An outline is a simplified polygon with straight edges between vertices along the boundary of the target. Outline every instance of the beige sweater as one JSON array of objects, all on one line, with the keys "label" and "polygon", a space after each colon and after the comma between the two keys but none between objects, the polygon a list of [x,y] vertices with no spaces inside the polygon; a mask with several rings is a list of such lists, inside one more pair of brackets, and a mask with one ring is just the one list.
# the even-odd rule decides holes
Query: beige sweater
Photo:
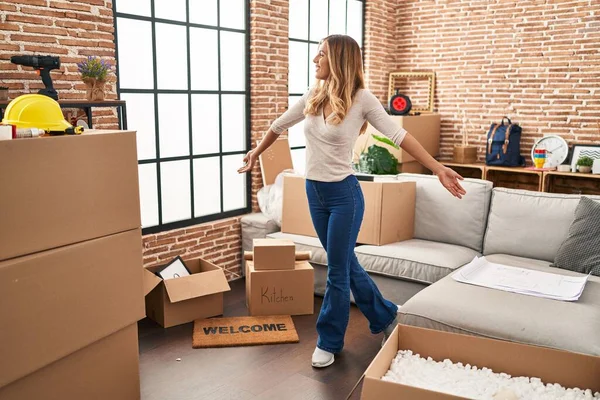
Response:
[{"label": "beige sweater", "polygon": [[[390,118],[377,98],[368,89],[361,89],[356,94],[352,105],[342,123],[333,125],[325,121],[321,110],[317,116],[303,114],[310,91],[304,94],[298,102],[272,123],[271,129],[274,133],[279,134],[305,119],[304,131],[306,138],[306,170],[305,175],[307,179],[326,182],[335,182],[340,181],[353,174],[352,161],[353,149],[361,128],[365,120],[399,146],[406,134],[406,130],[400,127]],[[331,114],[327,120],[331,120]]]}]

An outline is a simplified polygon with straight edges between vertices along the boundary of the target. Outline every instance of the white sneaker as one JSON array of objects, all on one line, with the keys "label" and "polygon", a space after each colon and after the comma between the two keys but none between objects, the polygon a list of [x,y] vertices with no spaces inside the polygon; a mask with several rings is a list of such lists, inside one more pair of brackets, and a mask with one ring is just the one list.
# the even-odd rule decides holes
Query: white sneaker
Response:
[{"label": "white sneaker", "polygon": [[312,366],[318,368],[323,368],[333,364],[334,360],[334,354],[323,350],[316,347],[313,353],[312,358]]}]

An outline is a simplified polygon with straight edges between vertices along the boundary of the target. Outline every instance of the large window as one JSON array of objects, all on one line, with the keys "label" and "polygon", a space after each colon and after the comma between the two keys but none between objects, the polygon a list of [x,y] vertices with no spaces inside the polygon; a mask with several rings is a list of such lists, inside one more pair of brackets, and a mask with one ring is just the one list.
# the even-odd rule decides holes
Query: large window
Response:
[{"label": "large window", "polygon": [[[289,106],[293,105],[306,91],[314,81],[315,68],[312,61],[317,52],[319,41],[330,34],[346,34],[354,38],[362,48],[363,44],[364,10],[364,2],[360,0],[290,0],[289,19]],[[289,129],[289,139],[294,167],[297,172],[304,173],[305,163],[305,140],[303,132],[303,122]]]},{"label": "large window", "polygon": [[117,54],[118,88],[119,97],[127,102],[128,126],[137,132],[141,209],[144,234],[190,225],[250,212],[250,176],[236,173],[249,146],[249,62],[248,13],[246,0],[114,0]]}]

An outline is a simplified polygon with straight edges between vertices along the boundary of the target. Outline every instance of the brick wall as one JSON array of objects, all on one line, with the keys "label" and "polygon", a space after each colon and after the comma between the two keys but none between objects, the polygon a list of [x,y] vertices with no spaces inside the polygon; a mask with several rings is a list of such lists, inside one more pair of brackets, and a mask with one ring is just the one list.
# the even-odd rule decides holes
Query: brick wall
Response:
[{"label": "brick wall", "polygon": [[[250,0],[251,14],[250,20],[251,42],[251,129],[252,148],[256,147],[256,141],[262,138],[267,131],[271,123],[288,108],[288,28],[289,0]],[[262,178],[258,161],[252,172],[252,210],[259,211],[256,194],[262,186]],[[287,132],[281,135],[286,137]]]},{"label": "brick wall", "polygon": [[396,2],[392,0],[368,0],[365,4],[364,56],[364,67],[366,86],[383,102],[387,102],[388,84],[388,76],[396,62],[396,55],[394,51],[397,42],[394,35],[396,31],[397,23],[397,9],[400,8]]},{"label": "brick wall", "polygon": [[226,277],[230,280],[241,276],[241,254],[240,217],[210,223],[143,236],[144,258],[144,265],[150,265],[165,264],[176,256],[181,256],[184,260],[201,257],[211,261],[225,270]]},{"label": "brick wall", "polygon": [[435,95],[435,109],[442,114],[441,154],[445,160],[451,158],[453,145],[460,142],[462,109],[475,127],[468,127],[469,143],[478,144],[480,160],[484,154],[483,145],[489,124],[507,115],[523,126],[522,153],[527,158],[534,141],[544,134],[560,134],[569,142],[600,141],[600,1],[557,1],[535,0],[528,1],[406,0],[397,9],[397,24],[395,45],[396,61],[390,64],[386,74],[394,70],[422,70],[435,71],[437,75],[437,89]]},{"label": "brick wall", "polygon": [[[53,83],[61,99],[85,99],[85,86],[81,80],[76,64],[90,55],[103,57],[114,65],[114,47],[112,2],[104,0],[63,1],[43,0],[8,1],[0,0],[0,77],[0,85],[9,87],[9,98],[13,98],[21,94],[36,92],[44,86],[33,68],[12,64],[9,58],[14,55],[50,55],[59,56],[61,60],[61,69],[51,71]],[[96,109],[94,113],[94,128],[116,128],[118,122],[115,109]],[[107,98],[112,99],[116,98],[116,77],[112,75],[107,84]]]}]

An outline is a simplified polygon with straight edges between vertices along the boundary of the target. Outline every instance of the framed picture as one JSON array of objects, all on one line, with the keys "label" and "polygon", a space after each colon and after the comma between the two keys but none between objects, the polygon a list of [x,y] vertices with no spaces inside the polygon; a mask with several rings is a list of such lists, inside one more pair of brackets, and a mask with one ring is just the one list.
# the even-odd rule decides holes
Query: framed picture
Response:
[{"label": "framed picture", "polygon": [[179,255],[171,262],[155,272],[155,274],[162,278],[164,280],[177,278],[191,275],[191,273]]},{"label": "framed picture", "polygon": [[587,156],[593,159],[600,159],[600,144],[574,144],[570,162],[571,167],[571,171],[576,171],[577,162],[580,157]]}]

